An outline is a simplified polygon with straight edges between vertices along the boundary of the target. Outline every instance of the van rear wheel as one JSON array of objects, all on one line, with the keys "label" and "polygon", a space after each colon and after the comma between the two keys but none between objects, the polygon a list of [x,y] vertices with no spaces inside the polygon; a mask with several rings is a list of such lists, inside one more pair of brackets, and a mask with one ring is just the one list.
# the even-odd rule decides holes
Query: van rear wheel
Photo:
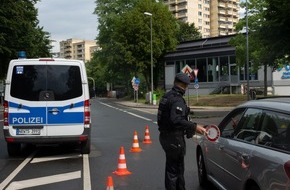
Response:
[{"label": "van rear wheel", "polygon": [[87,141],[85,141],[81,142],[80,147],[81,145],[80,149],[81,147],[81,153],[84,154],[89,154],[90,153],[91,143],[90,138],[88,138]]},{"label": "van rear wheel", "polygon": [[20,155],[21,151],[21,144],[19,143],[7,143],[7,148],[9,156],[16,156]]}]

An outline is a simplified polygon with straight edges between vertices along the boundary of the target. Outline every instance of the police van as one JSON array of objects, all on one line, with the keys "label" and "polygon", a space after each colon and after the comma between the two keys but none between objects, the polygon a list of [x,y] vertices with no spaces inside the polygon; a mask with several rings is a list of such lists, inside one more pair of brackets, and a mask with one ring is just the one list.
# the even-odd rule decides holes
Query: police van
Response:
[{"label": "police van", "polygon": [[4,106],[4,136],[7,143],[7,149],[10,156],[18,155],[21,151],[21,144],[48,144],[77,143],[80,147],[81,153],[86,154],[90,154],[90,135],[91,125],[88,81],[84,62],[77,60],[73,60],[49,58],[41,58],[39,59],[17,59],[10,62],[5,83]]}]

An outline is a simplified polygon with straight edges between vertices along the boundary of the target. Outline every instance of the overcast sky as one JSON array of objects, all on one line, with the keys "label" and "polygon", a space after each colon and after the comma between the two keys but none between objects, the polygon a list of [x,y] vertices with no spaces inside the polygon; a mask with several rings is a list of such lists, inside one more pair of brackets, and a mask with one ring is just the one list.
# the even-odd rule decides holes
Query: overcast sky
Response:
[{"label": "overcast sky", "polygon": [[[72,38],[82,39],[87,40],[95,40],[97,33],[97,16],[93,13],[96,6],[95,4],[95,0],[42,0],[36,4],[36,8],[38,8],[38,17],[40,26],[44,27],[44,31],[50,32],[51,39],[57,41],[52,43],[53,47],[53,52],[59,51],[59,41],[66,40]],[[240,13],[244,13],[245,10],[240,10]],[[244,14],[239,14],[242,16]],[[242,0],[240,1],[246,1]]]},{"label": "overcast sky", "polygon": [[59,41],[66,40],[72,38],[82,39],[87,40],[95,40],[97,33],[97,16],[93,13],[96,6],[95,4],[95,0],[42,0],[36,4],[36,8],[38,8],[38,18],[40,26],[44,27],[44,31],[50,32],[51,39],[57,41],[51,44],[54,46],[53,51],[59,51]]}]

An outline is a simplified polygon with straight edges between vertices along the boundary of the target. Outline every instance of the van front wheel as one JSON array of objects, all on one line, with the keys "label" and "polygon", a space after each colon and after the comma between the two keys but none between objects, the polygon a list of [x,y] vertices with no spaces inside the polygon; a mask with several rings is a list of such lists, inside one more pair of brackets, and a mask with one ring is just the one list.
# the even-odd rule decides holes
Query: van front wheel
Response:
[{"label": "van front wheel", "polygon": [[7,148],[9,156],[16,156],[20,155],[21,151],[20,153],[21,149],[21,144],[19,143],[7,143]]},{"label": "van front wheel", "polygon": [[80,149],[81,147],[81,153],[84,154],[89,154],[90,152],[90,147],[91,149],[90,145],[91,146],[90,138],[88,138],[87,141],[85,141],[81,142],[80,147],[81,145]]}]

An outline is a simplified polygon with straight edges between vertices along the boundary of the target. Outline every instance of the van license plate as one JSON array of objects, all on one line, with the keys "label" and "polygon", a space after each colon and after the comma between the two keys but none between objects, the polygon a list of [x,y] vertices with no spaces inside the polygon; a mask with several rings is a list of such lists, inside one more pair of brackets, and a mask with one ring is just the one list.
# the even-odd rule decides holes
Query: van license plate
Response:
[{"label": "van license plate", "polygon": [[40,129],[16,129],[16,134],[19,135],[40,135]]}]

